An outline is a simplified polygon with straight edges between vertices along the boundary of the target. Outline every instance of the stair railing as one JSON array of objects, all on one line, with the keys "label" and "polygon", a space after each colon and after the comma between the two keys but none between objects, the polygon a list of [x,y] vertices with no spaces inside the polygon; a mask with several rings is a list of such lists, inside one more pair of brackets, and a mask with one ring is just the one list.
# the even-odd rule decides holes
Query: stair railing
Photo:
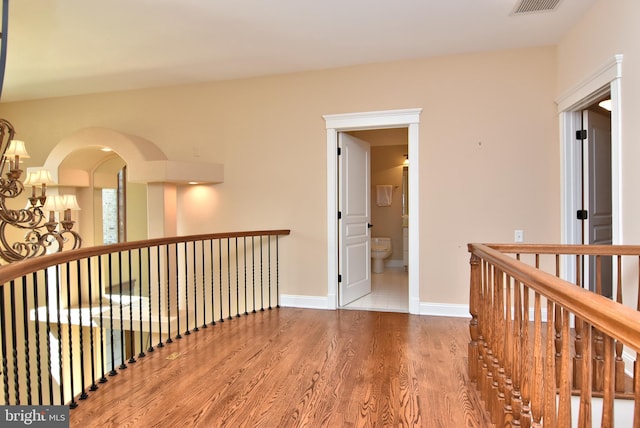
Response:
[{"label": "stair railing", "polygon": [[73,408],[87,398],[112,376],[120,375],[142,358],[168,347],[175,341],[228,320],[279,306],[279,288],[280,238],[289,234],[290,230],[265,230],[155,239],[86,248],[53,254],[0,267],[0,388],[2,405],[68,405]]},{"label": "stair railing", "polygon": [[[471,380],[475,382],[496,426],[571,426],[574,416],[578,427],[592,427],[593,408],[600,405],[601,426],[613,426],[616,415],[614,401],[618,396],[636,401],[628,426],[640,427],[640,365],[636,362],[640,347],[640,317],[638,296],[640,263],[640,246],[485,245],[468,244],[471,255],[469,373]],[[580,398],[576,416],[572,414],[572,397],[577,394]],[[612,285],[610,292],[603,293],[603,284],[610,280]],[[632,305],[622,301],[624,296],[636,298]],[[561,275],[573,277],[575,284],[561,279]],[[597,404],[593,397],[601,397],[601,404]],[[602,268],[610,262],[611,270]],[[627,357],[626,371],[623,356]]]}]

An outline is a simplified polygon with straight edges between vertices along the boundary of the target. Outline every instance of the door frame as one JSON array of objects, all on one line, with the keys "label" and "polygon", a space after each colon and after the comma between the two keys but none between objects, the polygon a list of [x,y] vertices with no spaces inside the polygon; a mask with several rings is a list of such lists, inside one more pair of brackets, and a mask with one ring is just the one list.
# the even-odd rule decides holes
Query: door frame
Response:
[{"label": "door frame", "polygon": [[[612,104],[611,119],[612,229],[612,243],[616,245],[622,243],[621,216],[622,211],[621,190],[621,99],[622,55],[616,55],[591,75],[557,99],[560,127],[561,155],[561,243],[566,244],[581,244],[581,226],[576,217],[577,210],[581,209],[581,153],[576,142],[576,132],[582,128],[582,111],[604,94],[609,92]],[[568,257],[563,264],[562,277],[571,282],[576,281],[575,259]]]},{"label": "door frame", "polygon": [[409,284],[409,314],[419,314],[420,306],[419,294],[420,274],[420,242],[419,165],[419,122],[422,108],[365,112],[344,114],[322,115],[326,122],[327,150],[327,269],[328,309],[338,309],[338,229],[338,168],[336,159],[338,148],[338,133],[344,131],[365,130],[391,128],[408,128],[408,153],[411,164],[409,171],[409,193],[412,199],[412,203],[409,215],[409,264],[408,268]]}]

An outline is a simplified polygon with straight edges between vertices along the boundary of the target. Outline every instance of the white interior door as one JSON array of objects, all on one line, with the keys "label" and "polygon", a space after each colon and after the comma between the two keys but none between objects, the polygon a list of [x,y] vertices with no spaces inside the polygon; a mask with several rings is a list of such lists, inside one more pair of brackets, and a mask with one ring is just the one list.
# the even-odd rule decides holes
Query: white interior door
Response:
[{"label": "white interior door", "polygon": [[370,147],[368,143],[342,132],[338,136],[338,142],[340,150],[339,163],[339,209],[340,213],[339,228],[339,269],[341,281],[339,283],[339,305],[343,306],[371,292],[371,263],[369,223],[370,219]]},{"label": "white interior door", "polygon": [[[584,158],[586,164],[584,181],[586,189],[584,189],[585,205],[588,209],[588,217],[584,224],[585,243],[596,245],[612,245],[612,190],[611,119],[603,114],[588,110],[584,110],[583,115],[583,125],[587,132],[587,137]],[[601,275],[602,279],[602,291],[604,295],[610,296],[612,291],[612,261],[610,257],[602,257]],[[589,257],[589,288],[595,292],[595,257]]]}]

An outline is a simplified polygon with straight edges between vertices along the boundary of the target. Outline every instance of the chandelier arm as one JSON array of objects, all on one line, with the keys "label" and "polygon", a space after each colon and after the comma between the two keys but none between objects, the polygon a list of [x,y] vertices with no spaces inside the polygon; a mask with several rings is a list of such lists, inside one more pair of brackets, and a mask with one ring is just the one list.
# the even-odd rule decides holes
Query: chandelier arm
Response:
[{"label": "chandelier arm", "polygon": [[[25,238],[25,242],[17,242],[12,245],[10,251],[4,251],[6,247],[2,248],[0,253],[4,259],[10,262],[41,256],[49,253],[62,252],[65,240],[60,233],[54,232],[48,232],[41,235],[37,229],[29,232]],[[0,236],[0,240],[4,246],[6,242],[3,236]]]},{"label": "chandelier arm", "polygon": [[[8,179],[0,178],[0,193],[3,197],[8,198],[14,198],[18,196],[23,192],[24,188],[23,183],[16,179]],[[5,161],[1,161],[3,168],[6,163]],[[9,176],[10,172],[6,174]]]},{"label": "chandelier arm", "polygon": [[73,243],[70,249],[76,249],[81,248],[82,240],[80,234],[73,230],[63,230],[57,235],[62,237],[65,243],[69,242]]},{"label": "chandelier arm", "polygon": [[17,244],[23,244],[21,243],[16,243],[12,245],[8,242],[6,235],[6,227],[10,223],[0,222],[0,257],[9,263],[25,259],[30,257],[30,252],[28,247],[17,246]]},{"label": "chandelier arm", "polygon": [[10,209],[5,206],[5,199],[0,196],[0,222],[9,223],[18,228],[22,229],[31,230],[39,228],[44,225],[45,216],[39,207],[29,209],[15,210]]},{"label": "chandelier arm", "polygon": [[[41,235],[39,240],[38,240],[37,244],[33,244],[37,249],[37,253],[33,256],[37,255],[39,256],[47,253],[51,253],[62,252],[64,247],[64,239],[60,233],[55,231],[53,232],[48,232]],[[52,248],[55,251],[51,251]]]},{"label": "chandelier arm", "polygon": [[46,225],[45,221],[46,217],[39,208],[34,210],[19,210],[18,219],[15,224],[17,228],[29,230],[36,230]]}]

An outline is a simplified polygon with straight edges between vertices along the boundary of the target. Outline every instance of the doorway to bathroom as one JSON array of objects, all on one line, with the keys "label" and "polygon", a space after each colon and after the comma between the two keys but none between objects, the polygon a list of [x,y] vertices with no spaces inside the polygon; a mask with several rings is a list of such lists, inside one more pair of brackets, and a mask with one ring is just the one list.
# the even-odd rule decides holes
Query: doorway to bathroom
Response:
[{"label": "doorway to bathroom", "polygon": [[[369,159],[368,175],[365,180],[367,208],[369,214],[368,233],[370,241],[370,253],[366,262],[361,262],[370,280],[369,291],[347,302],[341,299],[342,308],[402,312],[409,312],[408,285],[408,211],[409,207],[408,180],[408,128],[389,128],[352,131],[343,133],[347,136],[368,147]],[[343,203],[350,204],[341,197]]]},{"label": "doorway to bathroom", "polygon": [[421,270],[420,257],[420,208],[419,197],[420,193],[419,162],[419,131],[421,108],[323,115],[326,123],[327,151],[327,271],[327,309],[335,309],[341,307],[339,303],[339,281],[343,273],[339,264],[340,255],[338,198],[338,136],[342,132],[396,128],[407,128],[408,156],[412,165],[408,172],[408,192],[411,196],[411,209],[408,214],[408,224],[410,228],[408,235],[408,311],[412,314],[420,314],[420,274]]}]

